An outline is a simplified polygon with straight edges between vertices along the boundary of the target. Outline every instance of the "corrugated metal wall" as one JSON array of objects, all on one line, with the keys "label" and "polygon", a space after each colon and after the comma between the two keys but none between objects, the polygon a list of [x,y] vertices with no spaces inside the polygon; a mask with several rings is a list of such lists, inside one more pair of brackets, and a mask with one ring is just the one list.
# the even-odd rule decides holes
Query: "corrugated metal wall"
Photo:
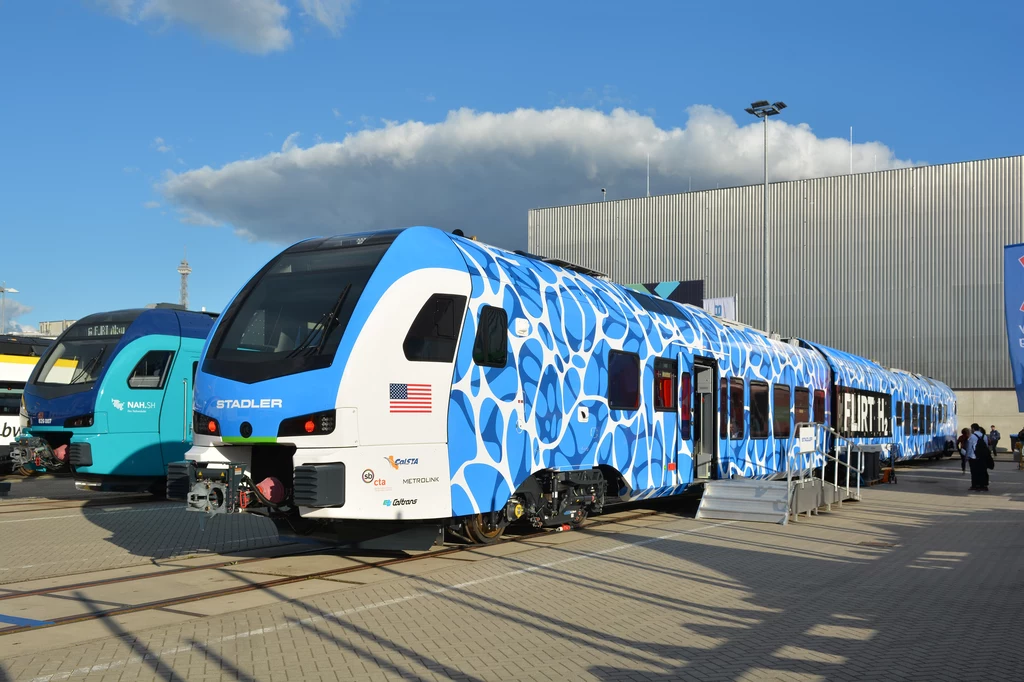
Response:
[{"label": "corrugated metal wall", "polygon": [[[874,359],[882,363],[939,378],[955,388],[1012,388],[1002,304],[1002,256],[1004,244],[1024,242],[1024,156],[769,184],[770,327],[784,336],[800,336]],[[739,320],[763,329],[762,268],[762,185],[533,210],[529,214],[529,251],[595,268],[624,283],[705,279],[705,297],[736,296]]]}]

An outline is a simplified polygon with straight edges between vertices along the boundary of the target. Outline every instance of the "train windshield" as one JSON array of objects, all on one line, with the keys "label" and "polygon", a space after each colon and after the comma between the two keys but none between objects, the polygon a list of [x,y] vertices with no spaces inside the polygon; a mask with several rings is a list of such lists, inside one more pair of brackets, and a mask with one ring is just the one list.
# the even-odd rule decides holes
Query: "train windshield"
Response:
[{"label": "train windshield", "polygon": [[39,386],[62,387],[72,390],[86,390],[96,381],[111,358],[117,345],[134,318],[118,319],[107,315],[89,316],[70,327],[43,358],[31,382]]},{"label": "train windshield", "polygon": [[256,276],[231,305],[211,344],[204,367],[208,373],[248,383],[329,366],[362,291],[389,244],[373,244],[311,250],[286,251]]}]

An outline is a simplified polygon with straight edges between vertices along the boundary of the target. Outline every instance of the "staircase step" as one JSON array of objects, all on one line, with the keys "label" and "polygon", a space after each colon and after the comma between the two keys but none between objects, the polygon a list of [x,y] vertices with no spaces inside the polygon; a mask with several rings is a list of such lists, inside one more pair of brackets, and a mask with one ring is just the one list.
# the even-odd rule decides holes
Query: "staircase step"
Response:
[{"label": "staircase step", "polygon": [[725,510],[713,511],[705,513],[703,510],[698,510],[696,519],[710,519],[729,520],[759,522],[781,524],[785,522],[785,514],[776,513],[766,514],[750,512]]},{"label": "staircase step", "polygon": [[702,509],[709,511],[715,511],[732,510],[756,513],[767,513],[784,514],[787,508],[787,504],[786,499],[757,501],[751,500],[735,500],[709,499],[701,505]]}]

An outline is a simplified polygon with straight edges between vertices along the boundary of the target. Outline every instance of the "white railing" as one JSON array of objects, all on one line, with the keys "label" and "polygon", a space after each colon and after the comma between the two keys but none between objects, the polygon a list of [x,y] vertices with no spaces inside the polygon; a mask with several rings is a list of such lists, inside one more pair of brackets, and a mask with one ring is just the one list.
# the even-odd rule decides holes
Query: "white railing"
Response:
[{"label": "white railing", "polygon": [[[845,467],[845,496],[840,495],[838,502],[840,508],[845,499],[860,500],[860,482],[864,469],[863,452],[860,448],[854,449],[852,441],[832,429],[820,423],[804,422],[795,425],[796,445],[786,455],[786,477],[789,508],[787,518],[792,514],[794,521],[798,520],[799,511],[793,512],[794,502],[794,494],[798,485],[802,490],[809,481],[816,479],[816,472],[820,467],[820,481],[824,492],[826,482],[826,468],[829,461],[834,462],[832,486],[837,490],[841,490],[839,475],[840,464]],[[799,450],[800,430],[805,427],[813,428],[814,437],[814,449],[808,453]],[[845,445],[846,455],[845,462],[828,451],[828,438],[830,434],[835,440],[834,446],[838,452]],[[851,495],[851,456],[854,451],[858,455],[854,488],[855,493]],[[795,458],[803,458],[810,455],[807,467],[801,461],[798,467],[793,466]],[[814,465],[821,455],[821,467]],[[825,504],[830,512],[832,505],[831,501]]]}]

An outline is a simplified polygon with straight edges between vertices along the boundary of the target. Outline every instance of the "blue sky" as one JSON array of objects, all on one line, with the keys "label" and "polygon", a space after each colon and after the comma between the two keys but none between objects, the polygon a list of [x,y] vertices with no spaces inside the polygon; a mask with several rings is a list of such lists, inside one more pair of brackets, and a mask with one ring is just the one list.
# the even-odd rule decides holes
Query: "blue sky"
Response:
[{"label": "blue sky", "polygon": [[600,199],[598,187],[607,186],[610,199],[640,194],[645,156],[651,154],[653,192],[664,193],[757,181],[760,176],[760,130],[742,110],[753,98],[784,99],[791,107],[772,121],[771,174],[778,179],[847,172],[849,126],[854,126],[856,171],[1024,154],[1019,28],[1024,24],[1020,3],[866,2],[857,3],[535,2],[512,3],[314,0],[254,0],[241,16],[226,0],[8,0],[0,3],[0,73],[4,83],[0,278],[21,291],[7,302],[20,325],[177,298],[177,263],[188,248],[192,305],[220,311],[249,276],[286,244],[306,236],[413,223],[465,228],[503,246],[525,246],[526,212],[530,207]]}]

